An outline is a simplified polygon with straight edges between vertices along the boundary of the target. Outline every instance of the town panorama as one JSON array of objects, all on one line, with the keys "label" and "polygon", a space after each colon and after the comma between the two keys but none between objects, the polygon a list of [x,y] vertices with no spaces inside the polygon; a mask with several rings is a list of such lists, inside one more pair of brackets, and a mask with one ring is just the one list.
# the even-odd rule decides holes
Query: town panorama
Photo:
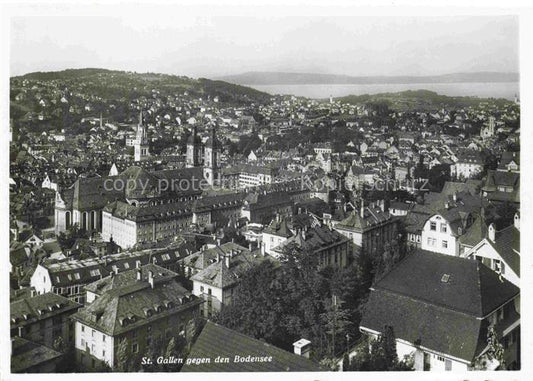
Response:
[{"label": "town panorama", "polygon": [[270,94],[221,81],[160,74],[88,69],[33,73],[10,78],[10,320],[12,372],[126,372],[411,371],[520,370],[520,100],[445,96],[424,90],[338,98],[315,99]]}]

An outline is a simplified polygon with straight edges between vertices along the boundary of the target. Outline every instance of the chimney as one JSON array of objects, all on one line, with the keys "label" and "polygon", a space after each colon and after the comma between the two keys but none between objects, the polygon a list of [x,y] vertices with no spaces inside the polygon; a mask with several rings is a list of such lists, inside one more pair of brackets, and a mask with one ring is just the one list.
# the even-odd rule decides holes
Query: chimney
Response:
[{"label": "chimney", "polygon": [[216,257],[216,262],[219,262],[221,258],[220,257],[220,253],[217,252]]},{"label": "chimney", "polygon": [[137,281],[141,281],[142,279],[142,273],[140,268],[137,268],[136,271],[136,277]]},{"label": "chimney", "polygon": [[154,271],[150,270],[148,272],[148,281],[152,289],[154,288],[154,281],[153,272]]},{"label": "chimney", "polygon": [[231,256],[227,255],[225,257],[225,263],[226,267],[228,267],[229,269],[230,265],[230,257]]},{"label": "chimney", "polygon": [[453,201],[457,201],[457,192],[454,192],[453,195]]},{"label": "chimney", "polygon": [[30,297],[35,297],[36,295],[36,291],[35,289],[31,289],[30,293]]},{"label": "chimney", "polygon": [[518,211],[516,214],[515,212],[514,219],[514,225],[517,230],[520,230],[520,217]]},{"label": "chimney", "polygon": [[364,199],[361,199],[360,213],[360,217],[363,218],[364,218]]},{"label": "chimney", "polygon": [[261,253],[264,257],[265,255],[265,243],[263,242],[261,242]]},{"label": "chimney", "polygon": [[293,345],[295,354],[308,358],[310,357],[311,342],[310,341],[303,338],[292,344]]},{"label": "chimney", "polygon": [[493,223],[492,222],[489,226],[488,233],[488,237],[490,241],[495,242],[495,234],[496,232],[495,227]]},{"label": "chimney", "polygon": [[22,338],[23,335],[22,331],[23,333],[23,327],[19,326],[18,329],[18,336]]},{"label": "chimney", "polygon": [[250,253],[253,249],[252,245],[253,247],[252,242],[249,242],[249,246],[248,244]]},{"label": "chimney", "polygon": [[114,270],[115,275],[117,275],[119,272],[118,267],[115,267]]}]

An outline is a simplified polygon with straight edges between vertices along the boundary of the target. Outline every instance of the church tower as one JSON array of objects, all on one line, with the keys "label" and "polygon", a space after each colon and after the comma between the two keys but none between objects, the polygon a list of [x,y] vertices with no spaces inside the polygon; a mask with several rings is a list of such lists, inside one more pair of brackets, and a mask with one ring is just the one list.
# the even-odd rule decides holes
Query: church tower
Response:
[{"label": "church tower", "polygon": [[216,185],[220,184],[220,159],[221,143],[217,140],[214,127],[212,127],[209,139],[205,142],[204,163],[203,171],[204,177],[210,185]]},{"label": "church tower", "polygon": [[139,123],[137,127],[135,144],[134,145],[134,159],[136,162],[145,160],[146,158],[150,156],[149,151],[149,147],[147,135],[146,130],[143,125],[142,115],[142,111],[140,111],[139,119]]},{"label": "church tower", "polygon": [[201,165],[202,161],[202,142],[200,137],[197,133],[197,128],[198,127],[194,126],[191,136],[187,139],[186,163],[186,167],[197,167]]}]

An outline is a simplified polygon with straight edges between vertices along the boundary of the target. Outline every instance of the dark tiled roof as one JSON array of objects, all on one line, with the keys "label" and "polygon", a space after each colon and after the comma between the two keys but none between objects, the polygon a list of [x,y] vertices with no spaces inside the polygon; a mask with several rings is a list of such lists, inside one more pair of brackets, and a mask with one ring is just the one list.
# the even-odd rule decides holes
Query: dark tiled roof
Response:
[{"label": "dark tiled roof", "polygon": [[[214,323],[208,321],[190,351],[189,358],[210,358],[211,362],[197,365],[191,364],[183,366],[182,372],[276,372],[291,371],[295,372],[314,371],[322,371],[319,365],[306,358],[281,349]],[[244,357],[249,355],[253,357],[271,357],[273,361],[261,362],[233,362],[236,355]],[[229,358],[230,363],[215,363],[214,359],[219,356]]]},{"label": "dark tiled roof", "polygon": [[472,247],[476,246],[480,242],[486,237],[487,231],[487,226],[484,222],[483,217],[478,217],[469,229],[468,229],[466,233],[459,238],[460,243],[467,246]]},{"label": "dark tiled roof", "polygon": [[35,369],[30,369],[40,365],[60,358],[62,354],[54,350],[43,345],[38,344],[19,337],[14,337],[11,341],[12,354],[11,357],[11,372],[16,373],[25,373]]},{"label": "dark tiled roof", "polygon": [[[441,254],[427,252],[421,250],[407,257],[401,262],[375,286],[375,288],[406,296],[418,300],[477,317],[483,317],[517,295],[520,291],[516,286],[505,280],[501,281],[496,273],[478,261]],[[449,281],[445,283],[441,281],[443,274],[449,274]]]},{"label": "dark tiled roof", "polygon": [[[109,277],[87,287],[96,291],[101,292],[101,296],[72,316],[72,318],[110,335],[117,335],[159,319],[190,308],[197,308],[202,302],[183,287],[175,278],[177,274],[156,265],[150,264],[141,267],[142,280],[136,280],[137,269],[132,270]],[[154,278],[154,287],[152,288],[148,281],[148,271],[152,271]],[[158,306],[161,310],[157,311]]]},{"label": "dark tiled roof", "polygon": [[[216,259],[205,268],[194,275],[190,278],[193,280],[211,285],[222,289],[237,284],[244,275],[253,265],[265,260],[266,257],[260,254],[252,254],[249,250],[241,250],[232,255],[227,253],[223,256],[221,255],[217,263]],[[228,267],[225,260],[229,257],[229,265]]]},{"label": "dark tiled roof", "polygon": [[165,249],[155,250],[150,249],[146,250],[133,252],[125,252],[114,254],[99,258],[91,258],[83,260],[73,260],[62,262],[46,264],[42,264],[49,272],[52,284],[56,287],[64,287],[73,285],[86,284],[97,280],[108,275],[116,267],[119,272],[135,268],[137,260],[143,265],[154,261],[164,267],[177,262],[179,258],[179,252],[176,250],[169,250]]},{"label": "dark tiled roof", "polygon": [[341,229],[347,229],[357,231],[363,231],[388,222],[395,220],[394,216],[393,216],[387,212],[383,212],[380,208],[372,207],[364,207],[364,215],[362,218],[359,211],[355,210],[345,219],[335,226]]},{"label": "dark tiled roof", "polygon": [[329,228],[321,226],[317,226],[308,229],[306,232],[302,231],[282,243],[274,249],[276,252],[283,253],[283,252],[295,250],[303,252],[312,253],[318,252],[326,248],[343,244],[349,241],[349,239],[335,230],[330,230]]},{"label": "dark tiled roof", "polygon": [[59,314],[62,314],[69,311],[73,312],[82,306],[60,295],[52,293],[47,293],[33,296],[35,297],[28,296],[18,299],[10,304],[10,310],[11,328],[28,325],[44,319],[48,319]]},{"label": "dark tiled roof", "polygon": [[479,352],[480,340],[484,339],[482,332],[482,321],[472,316],[460,313],[401,295],[381,290],[376,290],[371,292],[369,299],[364,309],[363,316],[360,326],[381,333],[385,326],[392,326],[396,338],[404,340],[438,352],[448,354],[471,362]]},{"label": "dark tiled roof", "polygon": [[[501,281],[496,273],[477,261],[439,254],[420,251],[406,258],[374,286],[364,312],[360,326],[380,333],[385,325],[393,326],[396,337],[424,347],[469,361],[473,360],[486,343],[486,320],[481,319],[518,295],[519,289],[505,279]],[[445,283],[442,277],[448,274],[448,279]]]}]

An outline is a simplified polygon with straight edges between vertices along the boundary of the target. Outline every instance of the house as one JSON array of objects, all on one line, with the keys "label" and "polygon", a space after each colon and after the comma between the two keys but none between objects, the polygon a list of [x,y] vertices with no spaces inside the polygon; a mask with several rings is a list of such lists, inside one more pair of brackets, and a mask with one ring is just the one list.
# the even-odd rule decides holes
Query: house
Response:
[{"label": "house", "polygon": [[454,164],[450,166],[450,172],[451,176],[456,178],[463,179],[468,179],[473,177],[479,174],[483,171],[483,166],[484,162],[479,152],[477,151],[466,151],[460,153],[457,158],[457,160]]},{"label": "house", "polygon": [[499,203],[508,202],[516,204],[520,204],[520,173],[489,170],[486,177],[481,190],[483,197],[490,202]]},{"label": "house", "polygon": [[264,230],[263,229],[261,242],[262,248],[262,252],[274,256],[278,254],[274,252],[274,248],[275,248],[284,242],[289,238],[295,235],[300,230],[315,225],[315,220],[308,214],[302,213],[304,214],[299,214],[288,217],[284,217],[278,214]]},{"label": "house", "polygon": [[[300,354],[292,353],[212,322],[208,320],[197,340],[193,345],[189,354],[189,358],[205,358],[211,360],[197,364],[187,363],[182,367],[181,372],[307,372],[324,370],[309,358],[310,342],[304,340],[305,346],[304,350],[300,351],[299,341],[295,343],[295,352],[299,351]],[[214,361],[218,358],[228,359],[228,361]]]},{"label": "house", "polygon": [[460,253],[459,237],[466,233],[471,226],[479,213],[480,207],[479,199],[466,193],[455,193],[449,198],[444,198],[444,206],[438,209],[434,208],[441,205],[440,202],[436,202],[434,207],[428,217],[425,221],[421,233],[421,248],[428,251],[456,256]]},{"label": "house", "polygon": [[56,177],[55,174],[46,174],[45,178],[42,183],[41,186],[43,188],[51,189],[57,192],[58,190],[58,182]]},{"label": "house", "polygon": [[349,239],[355,247],[355,251],[363,251],[370,254],[376,254],[382,251],[386,243],[391,241],[397,238],[397,219],[388,212],[384,211],[384,205],[382,202],[379,207],[373,206],[365,206],[362,202],[359,210],[352,211],[346,218],[334,225],[335,230]]},{"label": "house", "polygon": [[51,293],[46,293],[38,295],[34,292],[29,293],[31,294],[22,297],[10,303],[10,329],[12,337],[18,336],[39,344],[52,348],[56,338],[62,337],[64,342],[67,347],[74,343],[74,333],[69,318],[74,313],[82,306],[62,296]]},{"label": "house", "polygon": [[[204,302],[190,293],[176,280],[177,274],[154,264],[146,264],[118,274],[112,272],[106,277],[87,286],[87,306],[71,317],[75,323],[75,339],[76,361],[80,368],[86,370],[97,370],[105,364],[115,370],[118,365],[117,353],[121,344],[125,343],[127,357],[141,356],[146,353],[155,339],[160,338],[167,341],[178,335],[186,336],[187,326],[191,320],[199,315],[199,306]],[[140,369],[141,360],[134,364]]]},{"label": "house", "polygon": [[520,217],[518,213],[514,216],[514,224],[498,231],[497,232],[494,224],[490,224],[486,230],[486,236],[476,245],[465,252],[463,257],[477,260],[493,270],[518,287],[520,286]]},{"label": "house", "polygon": [[131,252],[123,252],[96,258],[91,258],[80,260],[72,260],[53,263],[45,262],[38,264],[30,280],[30,284],[40,294],[50,292],[64,296],[79,303],[85,303],[85,286],[113,272],[124,271],[135,268],[138,262],[142,264],[154,263],[174,271],[178,268],[178,261],[180,257],[179,249],[169,248],[167,249],[153,249]]},{"label": "house", "polygon": [[475,363],[484,369],[493,370],[499,366],[498,362],[487,357],[487,334],[489,327],[493,327],[499,341],[503,344],[506,367],[510,369],[520,369],[520,315],[519,288],[500,276],[480,262],[448,255],[431,253],[420,250],[408,256],[373,286],[360,323],[360,331],[375,339],[389,325],[395,334],[398,357],[414,356],[414,370],[451,371],[473,370]]},{"label": "house", "polygon": [[520,152],[504,152],[501,157],[497,170],[500,171],[505,172],[520,173]]},{"label": "house", "polygon": [[315,258],[319,267],[331,266],[343,268],[348,266],[351,259],[351,249],[349,245],[350,240],[338,232],[326,226],[319,226],[307,227],[299,229],[297,233],[283,242],[272,250],[272,256],[279,258],[287,254],[300,254],[309,255]]},{"label": "house", "polygon": [[191,277],[193,284],[193,294],[197,296],[206,302],[201,308],[201,313],[203,317],[211,318],[213,314],[221,311],[223,307],[231,304],[241,277],[254,265],[259,263],[267,258],[261,254],[253,253],[245,249],[232,247],[227,251],[219,250],[215,248],[216,257],[203,269],[199,271]]}]

